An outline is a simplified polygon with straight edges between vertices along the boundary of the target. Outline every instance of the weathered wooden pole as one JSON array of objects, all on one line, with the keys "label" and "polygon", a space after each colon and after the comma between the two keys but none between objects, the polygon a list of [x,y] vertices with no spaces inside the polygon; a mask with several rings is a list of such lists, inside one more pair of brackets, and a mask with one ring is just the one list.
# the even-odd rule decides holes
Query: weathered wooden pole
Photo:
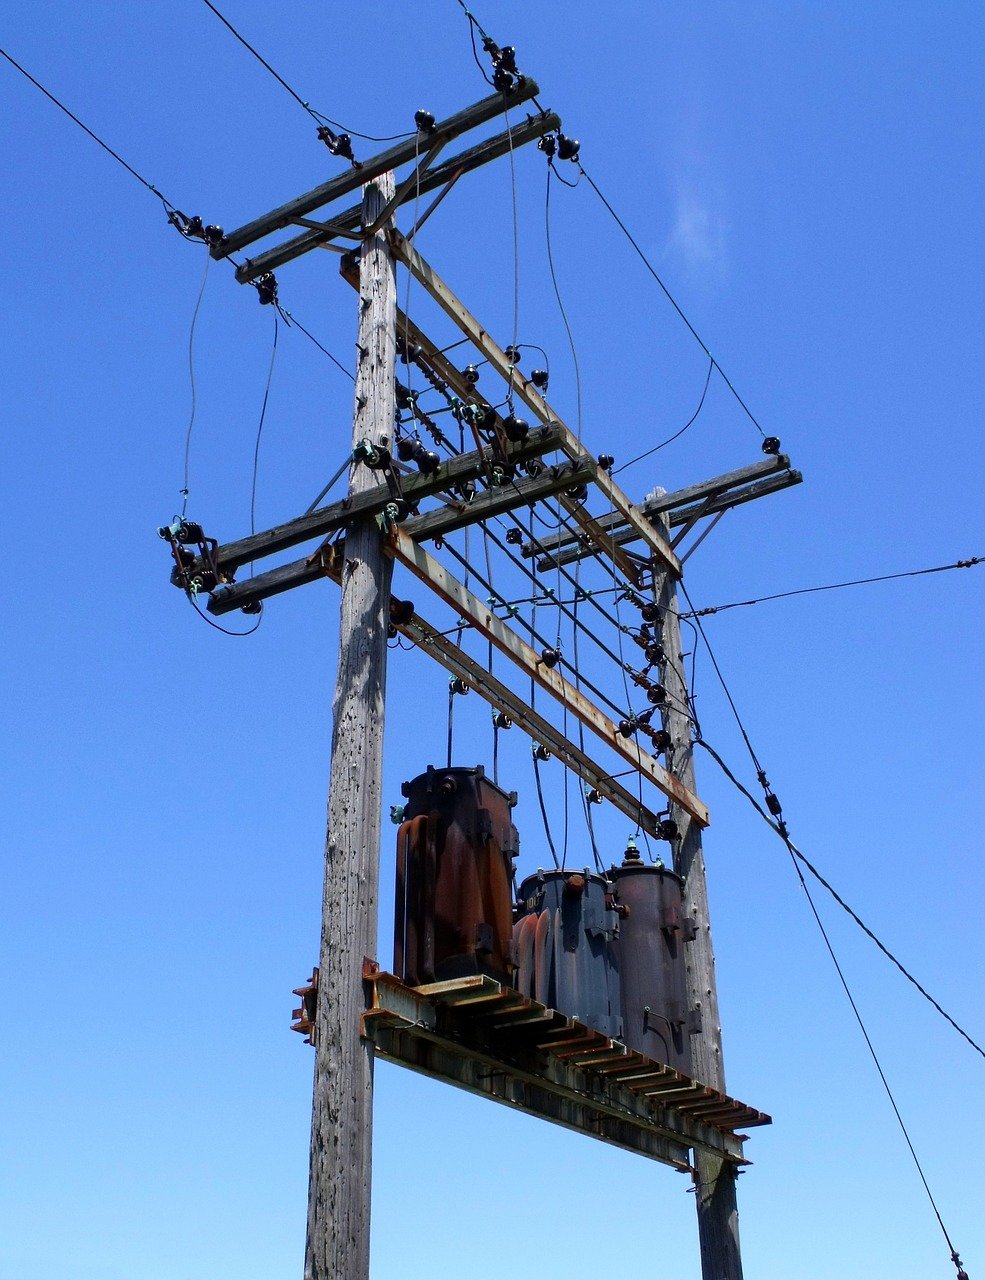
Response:
[{"label": "weathered wooden pole", "polygon": [[[369,1280],[369,1265],[374,1046],[360,1037],[360,1018],[364,1008],[362,960],[376,955],[385,684],[392,561],[383,553],[380,527],[373,516],[354,523],[347,531],[343,569],[338,668],[333,709],[333,727],[317,1009],[305,1280]],[[365,440],[375,445],[392,435],[394,419],[396,290],[395,269],[385,227],[362,243],[360,266],[358,360],[353,427],[353,449]],[[391,172],[364,187],[363,226],[371,225],[395,189]],[[350,470],[350,495],[377,484],[376,474],[355,462]]]},{"label": "weathered wooden pole", "polygon": [[[696,936],[684,949],[690,1005],[700,1016],[700,1030],[692,1036],[693,1074],[698,1081],[722,1092],[726,1091],[714,959],[700,828],[681,807],[671,804],[671,816],[678,825],[679,838],[674,844],[674,868],[684,880],[684,908],[696,925]],[[734,1165],[709,1153],[695,1152],[695,1187],[703,1280],[742,1280]],[[663,681],[669,697],[662,714],[663,725],[672,739],[666,758],[668,768],[694,793],[695,781],[690,725],[686,710],[689,705],[678,611],[676,580],[668,573],[657,576],[663,645],[666,657]],[[669,541],[669,525],[664,516],[655,523]]]}]

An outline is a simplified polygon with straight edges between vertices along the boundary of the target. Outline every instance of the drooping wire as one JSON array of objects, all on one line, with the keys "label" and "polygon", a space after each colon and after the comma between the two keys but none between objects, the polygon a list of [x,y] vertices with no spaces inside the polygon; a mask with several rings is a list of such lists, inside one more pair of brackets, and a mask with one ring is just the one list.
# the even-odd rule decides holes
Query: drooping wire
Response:
[{"label": "drooping wire", "polygon": [[690,614],[680,614],[682,620],[691,617],[700,618],[733,609],[803,595],[825,592],[845,588],[917,577],[957,569],[963,569],[977,566],[985,562],[985,557],[978,556],[948,564],[926,568],[792,590],[725,604],[705,607]]},{"label": "drooping wire", "polygon": [[245,38],[219,10],[210,0],[204,0],[205,4],[230,32],[248,51],[278,82],[305,111],[311,118],[320,123],[326,123],[346,133],[364,140],[377,142],[396,141],[411,136],[410,132],[387,136],[368,135],[351,129],[313,109],[273,67]]},{"label": "drooping wire", "polygon": [[580,369],[572,331],[562,299],[557,279],[553,255],[551,234],[550,211],[551,177],[554,167],[548,164],[545,206],[545,222],[547,257],[552,284],[559,310],[566,332],[572,356],[576,395],[576,436],[580,442],[582,431],[582,397]]},{"label": "drooping wire", "polygon": [[[250,514],[250,527],[251,537],[256,531],[255,513],[260,446],[277,354],[279,327],[279,317],[275,309],[273,317],[274,327],[270,359],[255,441],[252,474]],[[253,567],[251,561],[251,577]]]},{"label": "drooping wire", "polygon": [[657,445],[638,455],[614,469],[613,475],[617,474],[638,462],[661,450],[678,439],[690,428],[700,415],[706,399],[715,365],[710,358],[706,377],[697,407],[683,427]]},{"label": "drooping wire", "polygon": [[649,273],[656,282],[728,388],[746,415],[763,437],[767,434],[695,328],[679,304],[638,243],[590,175],[579,161],[578,166],[580,173],[587,181],[640,258]]},{"label": "drooping wire", "polygon": [[6,51],[0,47],[0,55],[4,58],[70,119],[144,187],[159,199],[169,214],[176,212],[176,208],[162,193],[156,186],[145,178],[77,116],[49,90],[37,80]]},{"label": "drooping wire", "polygon": [[[516,171],[512,128],[510,120],[509,111],[505,109],[504,114],[508,135],[511,186],[513,253],[513,322],[511,346],[516,349],[519,333],[519,288],[520,282],[519,227]],[[507,401],[511,414],[513,411],[514,377],[515,365],[511,359],[507,393]]]},{"label": "drooping wire", "polygon": [[331,360],[334,365],[352,381],[355,382],[355,375],[316,338],[310,333],[294,314],[278,303],[276,308],[280,316],[288,326],[296,327],[326,356]]},{"label": "drooping wire", "polygon": [[728,701],[766,796],[768,806],[777,819],[775,829],[787,847],[794,869],[851,1008],[882,1084],[934,1213],[951,1253],[952,1258],[961,1273],[960,1262],[935,1200],[882,1066],[803,874],[798,858],[789,835],[779,802],[771,790],[764,770],[756,754],[700,620],[695,617],[693,607],[682,581],[680,587],[688,603],[716,674]]},{"label": "drooping wire", "polygon": [[190,473],[190,456],[192,436],[197,410],[197,395],[194,365],[194,337],[198,317],[207,282],[211,257],[208,246],[205,248],[205,265],[192,317],[189,334],[188,355],[190,386],[190,409],[188,426],[186,432],[184,452],[183,485],[180,491],[182,498],[182,517],[186,517],[189,493]]},{"label": "drooping wire", "polygon": [[902,975],[931,1005],[944,1020],[965,1039],[978,1054],[985,1058],[985,1049],[972,1038],[926,989],[882,941],[799,848],[781,832],[777,823],[755,797],[737,777],[714,748],[699,736],[696,741],[715,761],[729,780],[777,835],[782,839],[794,856],[896,968]]},{"label": "drooping wire", "polygon": [[200,609],[192,593],[186,593],[188,600],[200,618],[213,628],[225,635],[233,637],[245,637],[254,634],[262,622],[264,614],[262,604],[255,623],[247,631],[239,632],[227,629],[216,622]]}]

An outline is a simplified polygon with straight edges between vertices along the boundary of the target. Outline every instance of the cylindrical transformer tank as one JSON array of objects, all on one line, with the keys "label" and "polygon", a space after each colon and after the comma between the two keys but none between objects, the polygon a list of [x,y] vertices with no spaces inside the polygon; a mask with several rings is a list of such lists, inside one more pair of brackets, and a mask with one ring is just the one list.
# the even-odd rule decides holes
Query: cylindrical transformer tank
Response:
[{"label": "cylindrical transformer tank", "polygon": [[692,1064],[689,1013],[683,948],[693,936],[693,927],[683,914],[681,877],[662,865],[644,865],[634,848],[629,850],[621,866],[610,870],[620,921],[619,934],[610,947],[619,975],[624,1041],[627,1046],[690,1076]]},{"label": "cylindrical transformer tank", "polygon": [[511,984],[514,968],[511,960],[513,859],[518,853],[518,837],[511,814],[517,795],[505,792],[486,777],[482,767],[429,769],[401,787],[407,802],[397,836],[394,948],[394,973],[411,986],[481,973]]},{"label": "cylindrical transformer tank", "polygon": [[560,870],[539,871],[522,882],[518,900],[518,918],[514,930],[518,990],[527,996],[580,1021],[608,1036],[621,1036],[619,977],[610,948],[619,926],[608,881],[587,869],[582,871]]}]

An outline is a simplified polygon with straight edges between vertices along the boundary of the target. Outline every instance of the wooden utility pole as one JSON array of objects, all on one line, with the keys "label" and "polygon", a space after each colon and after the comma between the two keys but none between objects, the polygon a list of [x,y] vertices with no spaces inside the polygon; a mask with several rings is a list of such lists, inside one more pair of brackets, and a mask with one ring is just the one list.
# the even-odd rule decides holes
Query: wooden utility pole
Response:
[{"label": "wooden utility pole", "polygon": [[[392,561],[383,554],[381,529],[372,515],[348,527],[341,583],[340,649],[335,693],[317,1010],[305,1280],[368,1280],[372,1145],[373,1045],[359,1035],[364,1005],[362,958],[376,956],[385,685]],[[386,225],[362,242],[360,265],[358,363],[353,426],[353,450],[365,440],[375,446],[392,434],[395,411],[396,278]],[[363,188],[363,226],[371,226],[395,191],[393,176],[388,171]],[[354,461],[350,473],[350,496],[376,485],[376,474]]]},{"label": "wooden utility pole", "polygon": [[[670,814],[678,826],[679,837],[674,844],[674,868],[684,881],[684,912],[694,920],[696,936],[684,949],[690,1007],[698,1012],[701,1030],[692,1036],[692,1075],[701,1082],[724,1093],[725,1076],[701,828],[682,807],[671,803]],[[735,1164],[698,1149],[694,1154],[697,1211],[703,1280],[743,1280],[739,1243]],[[693,793],[695,782],[690,720],[686,712],[689,704],[678,610],[676,580],[670,573],[656,574],[665,659],[664,682],[668,698],[662,714],[663,725],[672,740],[666,756],[667,767]],[[656,523],[669,539],[669,521],[662,515]]]}]

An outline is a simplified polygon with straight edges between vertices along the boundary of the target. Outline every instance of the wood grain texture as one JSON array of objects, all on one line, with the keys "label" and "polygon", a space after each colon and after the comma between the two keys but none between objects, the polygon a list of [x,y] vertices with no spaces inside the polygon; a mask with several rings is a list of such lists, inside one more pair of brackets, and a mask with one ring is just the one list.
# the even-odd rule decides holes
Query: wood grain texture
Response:
[{"label": "wood grain texture", "polygon": [[[342,570],[339,656],[334,705],[316,1032],[305,1280],[368,1280],[372,1149],[373,1045],[359,1035],[363,1007],[362,959],[376,953],[383,737],[391,560],[383,554],[379,526],[368,517],[348,529]],[[385,228],[363,242],[359,304],[359,366],[356,378],[353,447],[366,437],[375,443],[392,429],[394,406],[396,280]],[[365,187],[364,224],[370,224],[394,192],[393,176],[387,173]],[[359,466],[351,471],[351,493],[376,484],[373,473]]]},{"label": "wood grain texture", "polygon": [[[684,949],[690,1007],[700,1011],[701,1031],[692,1036],[692,1077],[724,1094],[725,1078],[720,1020],[701,828],[682,807],[671,802],[671,815],[678,825],[679,838],[674,845],[674,868],[684,879],[684,910],[694,921],[696,934]],[[734,1165],[708,1152],[695,1151],[695,1185],[703,1280],[742,1280]],[[666,655],[663,682],[669,695],[661,719],[673,742],[665,757],[667,765],[691,793],[696,787],[689,719],[683,711],[689,704],[678,614],[676,580],[667,573],[655,576],[663,626],[662,641]],[[655,521],[666,537],[670,532],[666,515],[658,515]]]}]

